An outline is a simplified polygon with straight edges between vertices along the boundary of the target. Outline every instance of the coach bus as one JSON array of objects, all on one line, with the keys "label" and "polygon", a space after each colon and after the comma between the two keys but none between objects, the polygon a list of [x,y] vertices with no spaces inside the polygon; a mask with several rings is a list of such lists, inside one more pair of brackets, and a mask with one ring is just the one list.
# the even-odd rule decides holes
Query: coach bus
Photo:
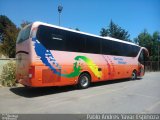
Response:
[{"label": "coach bus", "polygon": [[95,82],[120,79],[127,78],[135,79],[139,76],[143,76],[145,72],[145,60],[148,56],[148,52],[146,48],[138,46],[136,44],[109,37],[103,37],[70,29],[45,23],[39,22],[35,22],[24,27],[20,32],[17,39],[16,46],[16,57],[17,61],[16,68],[16,80],[25,86],[34,87],[58,86],[73,85],[77,85],[81,88],[88,88],[91,82]]}]

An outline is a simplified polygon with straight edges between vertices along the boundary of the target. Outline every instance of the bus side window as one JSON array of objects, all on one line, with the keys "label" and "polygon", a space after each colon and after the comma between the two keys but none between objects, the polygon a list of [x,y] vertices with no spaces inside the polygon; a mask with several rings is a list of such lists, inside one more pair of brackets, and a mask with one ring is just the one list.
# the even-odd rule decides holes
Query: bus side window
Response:
[{"label": "bus side window", "polygon": [[95,37],[89,36],[86,37],[86,41],[85,52],[87,53],[91,53],[100,54],[101,52],[101,47],[100,43],[101,45],[101,40]]},{"label": "bus side window", "polygon": [[113,48],[112,47],[112,43],[111,45],[109,40],[102,39],[102,54],[111,55],[112,55],[111,51]]},{"label": "bus side window", "polygon": [[63,50],[61,51],[65,50],[65,38],[63,34],[63,31],[58,30],[60,29],[44,26],[42,25],[38,27],[37,35],[37,39],[41,42],[40,43],[44,45],[46,49],[51,50]]},{"label": "bus side window", "polygon": [[77,52],[84,52],[85,44],[85,40],[83,35],[76,33],[68,31],[66,31],[66,51]]}]

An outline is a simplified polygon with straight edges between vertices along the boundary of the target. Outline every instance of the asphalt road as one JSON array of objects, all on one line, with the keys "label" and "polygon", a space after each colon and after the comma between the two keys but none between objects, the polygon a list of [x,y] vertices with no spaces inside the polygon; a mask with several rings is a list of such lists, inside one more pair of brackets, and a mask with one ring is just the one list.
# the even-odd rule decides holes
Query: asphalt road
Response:
[{"label": "asphalt road", "polygon": [[122,80],[110,81],[93,84],[90,88],[82,90],[77,90],[74,86],[62,87],[59,88],[55,87],[46,88],[32,89],[28,89],[23,87],[13,88],[8,88],[0,87],[0,113],[76,113],[133,113],[160,113],[160,72],[145,73],[147,74],[141,79],[135,80],[136,81]]}]

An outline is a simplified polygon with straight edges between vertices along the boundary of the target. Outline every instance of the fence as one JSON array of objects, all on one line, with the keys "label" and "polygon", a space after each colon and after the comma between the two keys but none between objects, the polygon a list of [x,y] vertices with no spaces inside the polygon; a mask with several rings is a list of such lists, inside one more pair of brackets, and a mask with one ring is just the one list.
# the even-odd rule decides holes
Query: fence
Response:
[{"label": "fence", "polygon": [[0,76],[3,69],[3,66],[9,62],[10,61],[16,61],[16,59],[14,58],[0,58]]},{"label": "fence", "polygon": [[146,61],[145,64],[146,65],[145,69],[147,72],[156,71],[160,71],[160,61]]}]

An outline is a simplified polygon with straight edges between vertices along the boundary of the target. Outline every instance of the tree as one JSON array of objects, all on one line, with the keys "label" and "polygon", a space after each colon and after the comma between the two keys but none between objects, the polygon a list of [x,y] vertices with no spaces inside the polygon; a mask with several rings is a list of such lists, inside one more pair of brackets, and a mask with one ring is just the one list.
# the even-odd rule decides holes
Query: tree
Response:
[{"label": "tree", "polygon": [[134,38],[135,43],[139,44],[139,45],[147,48],[149,52],[150,56],[150,60],[155,61],[159,60],[158,59],[158,45],[160,44],[158,40],[159,34],[159,32],[157,31],[152,34],[154,35],[149,34],[146,29],[137,36],[139,37]]},{"label": "tree", "polygon": [[2,42],[3,41],[4,33],[5,30],[7,26],[13,26],[14,25],[10,19],[6,16],[4,15],[0,15],[0,41]]},{"label": "tree", "polygon": [[109,25],[108,28],[103,28],[101,29],[100,34],[102,36],[108,36],[119,39],[126,41],[132,41],[129,39],[130,35],[128,32],[128,31],[125,30],[120,27],[111,20]]},{"label": "tree", "polygon": [[108,36],[109,33],[108,29],[102,28],[100,32],[100,35],[103,36]]},{"label": "tree", "polygon": [[17,29],[15,24],[6,16],[4,15],[0,15],[0,50],[2,53],[3,54],[9,57],[15,57],[15,50],[16,44],[16,40],[19,30],[20,29]]},{"label": "tree", "polygon": [[22,21],[21,25],[21,29],[22,28],[31,23],[32,22],[26,21]]},{"label": "tree", "polygon": [[79,28],[75,28],[76,31],[80,31],[80,29]]}]

